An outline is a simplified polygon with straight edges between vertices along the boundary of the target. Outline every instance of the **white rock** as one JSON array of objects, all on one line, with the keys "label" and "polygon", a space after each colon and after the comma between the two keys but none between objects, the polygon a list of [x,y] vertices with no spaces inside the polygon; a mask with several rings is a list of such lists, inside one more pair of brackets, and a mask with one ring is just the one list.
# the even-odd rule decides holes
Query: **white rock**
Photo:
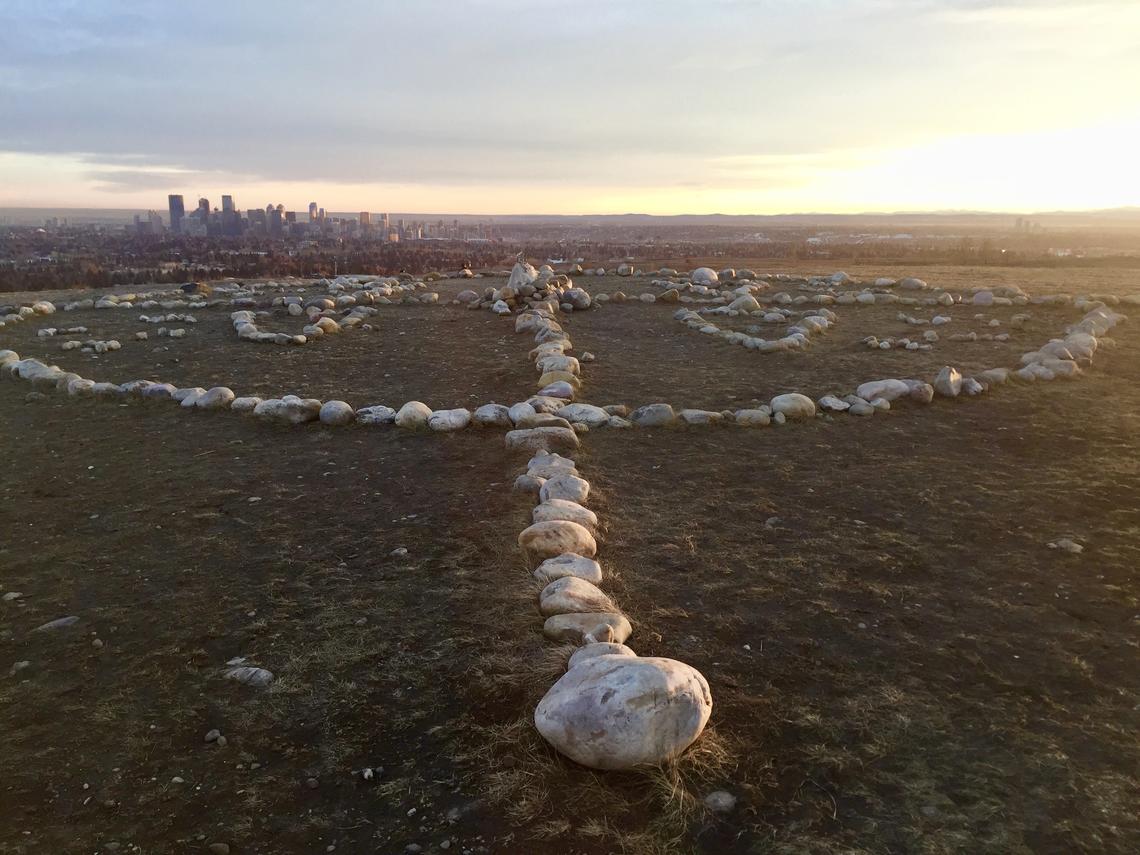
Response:
[{"label": "white rock", "polygon": [[842,412],[849,409],[850,404],[834,396],[826,395],[819,399],[818,404],[819,408],[825,410],[833,412]]},{"label": "white rock", "polygon": [[591,530],[595,529],[598,522],[596,514],[592,511],[575,502],[562,499],[551,499],[540,503],[532,510],[532,522],[542,522],[560,520],[565,520],[577,523]]},{"label": "white rock", "polygon": [[676,758],[700,736],[712,711],[712,699],[706,679],[692,667],[671,659],[605,655],[582,661],[560,678],[539,703],[535,713],[535,724],[541,735],[562,754],[589,768],[626,771],[640,766],[658,765]]},{"label": "white rock", "polygon": [[281,421],[293,424],[299,424],[316,420],[319,416],[321,408],[321,401],[314,399],[304,399],[288,394],[281,399],[267,399],[256,405],[253,411],[254,415],[268,420]]},{"label": "white rock", "polygon": [[500,427],[511,428],[513,424],[508,407],[498,404],[486,404],[477,408],[472,415],[472,421],[476,426],[491,427]]},{"label": "white rock", "polygon": [[855,394],[865,400],[870,401],[876,398],[882,398],[888,401],[892,401],[910,394],[910,389],[904,381],[896,379],[883,379],[861,384],[857,389]]},{"label": "white rock", "polygon": [[579,524],[567,521],[553,521],[533,524],[520,534],[518,540],[520,547],[539,558],[551,558],[569,552],[592,558],[597,550],[596,542],[589,530]]},{"label": "white rock", "polygon": [[404,404],[397,413],[394,422],[399,427],[407,429],[422,429],[427,427],[433,411],[424,403],[417,401],[411,401]]},{"label": "white rock", "polygon": [[220,410],[229,408],[236,397],[234,392],[227,387],[212,387],[197,398],[195,404],[199,408],[206,410]]},{"label": "white rock", "polygon": [[694,270],[690,277],[690,281],[699,285],[710,285],[717,284],[719,280],[717,272],[707,267],[701,267]]},{"label": "white rock", "polygon": [[600,427],[608,423],[610,414],[600,407],[583,403],[573,403],[559,409],[555,414],[572,423],[581,422],[592,428]]},{"label": "white rock", "polygon": [[598,585],[602,580],[603,576],[600,564],[591,558],[573,553],[564,553],[545,560],[535,569],[533,575],[539,581],[545,584],[559,578],[571,576],[577,577]]},{"label": "white rock", "polygon": [[587,644],[597,642],[624,643],[632,632],[632,628],[627,618],[620,613],[600,612],[553,615],[545,620],[543,627],[543,634],[551,640],[576,644]]},{"label": "white rock", "polygon": [[457,409],[440,410],[432,412],[428,420],[428,425],[431,430],[439,432],[450,432],[465,429],[471,422],[472,415],[470,411],[464,408],[455,408]]},{"label": "white rock", "polygon": [[950,366],[944,366],[939,372],[933,383],[934,390],[938,394],[947,397],[956,397],[961,393],[962,379],[961,374],[954,368]]},{"label": "white rock", "polygon": [[815,403],[807,396],[797,393],[788,393],[773,397],[770,406],[773,413],[783,415],[787,418],[810,418],[816,414]]},{"label": "white rock", "polygon": [[565,473],[549,478],[543,486],[539,495],[543,502],[555,499],[561,499],[580,504],[585,502],[589,494],[590,486],[588,481],[573,474]]},{"label": "white rock", "polygon": [[614,603],[607,595],[593,584],[576,576],[566,576],[550,582],[539,595],[539,605],[541,614],[546,617],[558,614],[573,614],[593,612],[610,612],[615,611]]}]

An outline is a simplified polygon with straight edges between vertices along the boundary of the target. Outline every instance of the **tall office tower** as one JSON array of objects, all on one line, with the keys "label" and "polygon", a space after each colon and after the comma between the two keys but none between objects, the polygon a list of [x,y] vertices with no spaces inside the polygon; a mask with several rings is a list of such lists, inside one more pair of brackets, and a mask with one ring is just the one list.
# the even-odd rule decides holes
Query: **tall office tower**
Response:
[{"label": "tall office tower", "polygon": [[231,213],[235,211],[235,208],[232,195],[222,195],[222,211],[225,213]]},{"label": "tall office tower", "polygon": [[168,202],[170,222],[170,227],[173,234],[178,235],[182,233],[182,222],[185,215],[184,200],[182,195],[172,194],[168,196]]},{"label": "tall office tower", "polygon": [[382,222],[385,232],[390,228],[389,214],[385,212],[382,216]]},{"label": "tall office tower", "polygon": [[316,202],[311,202],[308,207],[309,219],[310,222],[314,222],[317,218],[318,211],[318,207]]},{"label": "tall office tower", "polygon": [[164,227],[162,219],[159,213],[153,209],[148,212],[148,219],[151,234],[158,235],[162,234],[164,230]]},{"label": "tall office tower", "polygon": [[359,213],[359,224],[366,227],[371,225],[371,217],[370,212],[364,211]]}]

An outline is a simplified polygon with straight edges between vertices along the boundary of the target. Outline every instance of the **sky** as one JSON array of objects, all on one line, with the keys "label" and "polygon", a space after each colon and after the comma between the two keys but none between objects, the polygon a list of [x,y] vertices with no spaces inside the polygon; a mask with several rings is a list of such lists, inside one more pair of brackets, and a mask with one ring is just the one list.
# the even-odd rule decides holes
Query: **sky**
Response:
[{"label": "sky", "polygon": [[165,208],[168,192],[212,201],[230,192],[241,209],[280,203],[303,211],[311,200],[330,210],[506,214],[547,213],[763,213],[925,210],[1076,210],[1140,204],[1140,0],[383,0],[193,0],[4,0],[0,5],[0,206]]}]

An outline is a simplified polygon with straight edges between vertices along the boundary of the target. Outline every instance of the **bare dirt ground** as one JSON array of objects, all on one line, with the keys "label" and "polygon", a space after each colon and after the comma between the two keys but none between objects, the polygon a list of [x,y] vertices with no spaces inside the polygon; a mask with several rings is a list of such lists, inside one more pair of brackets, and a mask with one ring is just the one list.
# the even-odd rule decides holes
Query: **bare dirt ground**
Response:
[{"label": "bare dirt ground", "polygon": [[[982,399],[904,406],[866,420],[838,416],[791,428],[591,432],[577,457],[603,525],[600,555],[611,591],[633,619],[636,651],[686,660],[708,676],[716,706],[699,748],[675,769],[636,775],[598,775],[558,758],[534,732],[529,716],[567,654],[546,644],[516,540],[531,506],[508,488],[523,461],[505,456],[499,431],[423,436],[376,428],[284,428],[166,405],[26,398],[26,385],[0,381],[0,590],[23,595],[0,603],[0,853],[200,853],[221,842],[237,853],[422,852],[1134,853],[1140,844],[1137,631],[1140,543],[1140,319],[1132,320],[1080,381],[1003,389]],[[205,386],[226,382],[242,394],[300,393],[396,406],[414,397],[439,407],[521,399],[533,386],[527,339],[490,314],[437,307],[382,307],[376,333],[355,332],[296,349],[238,342],[224,314],[205,312],[183,341],[128,342],[138,312],[53,315],[50,325],[104,324],[125,346],[96,360],[36,338],[31,323],[1,331],[0,344],[98,379],[152,378]],[[572,315],[567,323],[578,349],[599,355],[583,367],[588,401],[723,406],[799,387],[816,394],[920,365],[967,364],[982,343],[947,344],[932,354],[862,352],[848,338],[914,331],[873,309],[840,309],[840,328],[809,354],[762,356],[687,331],[664,306],[631,305]],[[1035,308],[1035,320],[991,364],[1011,364],[1074,318]],[[240,655],[278,675],[266,690],[222,679],[226,661]],[[740,797],[732,814],[711,816],[698,800],[715,788]],[[1103,284],[1020,280],[1028,290],[1100,291]],[[1086,545],[1079,556],[1046,547],[1063,536]],[[647,286],[583,278],[590,291]],[[36,633],[39,625],[72,614],[75,625]],[[216,727],[227,745],[203,740]]]}]

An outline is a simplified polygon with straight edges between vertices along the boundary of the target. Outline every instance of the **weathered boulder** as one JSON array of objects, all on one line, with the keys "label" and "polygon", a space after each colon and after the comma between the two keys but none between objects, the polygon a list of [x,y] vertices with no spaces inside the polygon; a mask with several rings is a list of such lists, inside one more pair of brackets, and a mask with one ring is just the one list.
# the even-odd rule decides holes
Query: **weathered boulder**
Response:
[{"label": "weathered boulder", "polygon": [[676,415],[671,405],[664,403],[654,403],[637,408],[629,417],[631,422],[641,427],[652,427],[663,426],[673,423],[676,419]]},{"label": "weathered boulder", "polygon": [[719,283],[719,277],[717,272],[707,267],[699,267],[692,271],[690,277],[690,281],[695,284],[702,285],[713,285]]},{"label": "weathered boulder", "polygon": [[592,583],[575,576],[567,576],[555,580],[546,585],[539,595],[539,606],[541,614],[546,617],[558,614],[572,614],[592,612],[614,612],[616,608],[612,600]]},{"label": "weathered boulder", "polygon": [[867,401],[879,398],[890,401],[909,395],[911,389],[904,381],[896,379],[884,379],[863,383],[857,388],[855,394]]},{"label": "weathered boulder", "polygon": [[600,641],[619,643],[624,643],[632,632],[632,628],[628,620],[624,615],[617,613],[593,612],[589,613],[565,614],[551,616],[544,622],[543,633],[550,640],[575,644],[592,643]]},{"label": "weathered boulder", "polygon": [[397,411],[390,407],[382,405],[370,405],[372,406],[362,407],[356,411],[356,419],[359,424],[366,425],[371,425],[394,424],[397,415]]},{"label": "weathered boulder", "polygon": [[738,426],[751,427],[768,426],[771,422],[771,416],[767,409],[752,408],[737,410],[734,414],[734,421]]},{"label": "weathered boulder", "polygon": [[557,450],[573,450],[578,448],[580,444],[577,434],[571,429],[567,428],[550,426],[518,429],[507,432],[505,437],[506,447],[512,450],[536,451]]},{"label": "weathered boulder", "polygon": [[472,420],[475,425],[481,427],[500,427],[511,428],[513,424],[508,407],[500,404],[486,404],[477,408],[472,415]]},{"label": "weathered boulder", "polygon": [[696,669],[675,660],[652,657],[643,658],[620,655],[602,655],[580,662],[559,679],[541,700],[535,712],[535,724],[541,735],[560,753],[589,768],[626,771],[641,766],[658,765],[675,759],[700,736],[712,711],[712,697],[706,680]]},{"label": "weathered boulder", "polygon": [[231,403],[230,407],[230,411],[242,414],[253,414],[257,406],[262,403],[263,398],[252,396],[235,398]]},{"label": "weathered boulder", "polygon": [[611,642],[594,642],[583,646],[570,656],[567,667],[568,670],[585,661],[599,656],[608,655],[637,656],[635,652],[630,648],[623,644]]},{"label": "weathered boulder", "polygon": [[570,552],[592,558],[596,553],[597,548],[595,539],[588,529],[576,523],[567,521],[538,522],[524,530],[519,536],[518,541],[521,548],[539,558],[548,558]]},{"label": "weathered boulder", "polygon": [[399,427],[407,429],[422,429],[427,427],[433,411],[424,403],[417,401],[411,401],[404,404],[397,413],[394,422]]},{"label": "weathered boulder", "polygon": [[944,366],[939,372],[933,383],[934,391],[940,395],[947,397],[956,397],[961,393],[962,379],[962,375],[954,368],[950,366]]},{"label": "weathered boulder", "polygon": [[573,403],[559,409],[556,414],[572,423],[578,422],[583,423],[592,428],[599,427],[607,424],[611,414],[599,406],[582,403]]},{"label": "weathered boulder", "polygon": [[540,492],[541,500],[545,502],[555,499],[561,499],[580,504],[584,503],[589,494],[590,486],[588,481],[570,473],[562,473],[549,478],[543,486]]},{"label": "weathered boulder", "polygon": [[255,416],[268,420],[285,422],[291,424],[299,424],[315,420],[319,417],[322,404],[318,399],[302,399],[293,395],[287,395],[280,399],[267,399],[256,405],[253,411]]},{"label": "weathered boulder", "polygon": [[[592,530],[596,528],[598,522],[596,514],[592,511],[575,502],[562,499],[553,499],[539,503],[532,511],[532,521],[536,523],[549,521],[564,520],[574,522]],[[528,474],[521,477],[539,477]],[[541,496],[541,484],[538,492]]]},{"label": "weathered boulder", "polygon": [[235,393],[229,387],[213,387],[198,397],[195,403],[196,407],[206,410],[218,410],[229,409],[236,398]]},{"label": "weathered boulder", "polygon": [[788,393],[774,397],[771,401],[770,406],[773,413],[782,414],[788,419],[803,418],[810,418],[816,415],[815,402],[807,396],[797,393]]},{"label": "weathered boulder", "polygon": [[545,560],[534,570],[533,576],[540,582],[547,583],[559,578],[570,577],[577,577],[598,585],[602,580],[603,576],[600,564],[593,559],[573,553],[565,553]]},{"label": "weathered boulder", "polygon": [[516,289],[524,285],[532,285],[538,278],[538,272],[533,266],[526,262],[520,261],[514,265],[507,283],[508,288]]},{"label": "weathered boulder", "polygon": [[428,420],[428,425],[431,430],[439,432],[448,432],[462,430],[470,424],[472,416],[470,411],[464,408],[456,408],[458,409],[440,410],[432,412]]},{"label": "weathered boulder", "polygon": [[346,402],[338,400],[331,400],[324,403],[319,409],[319,419],[323,424],[331,426],[340,426],[347,425],[353,422],[355,418],[355,410]]}]

